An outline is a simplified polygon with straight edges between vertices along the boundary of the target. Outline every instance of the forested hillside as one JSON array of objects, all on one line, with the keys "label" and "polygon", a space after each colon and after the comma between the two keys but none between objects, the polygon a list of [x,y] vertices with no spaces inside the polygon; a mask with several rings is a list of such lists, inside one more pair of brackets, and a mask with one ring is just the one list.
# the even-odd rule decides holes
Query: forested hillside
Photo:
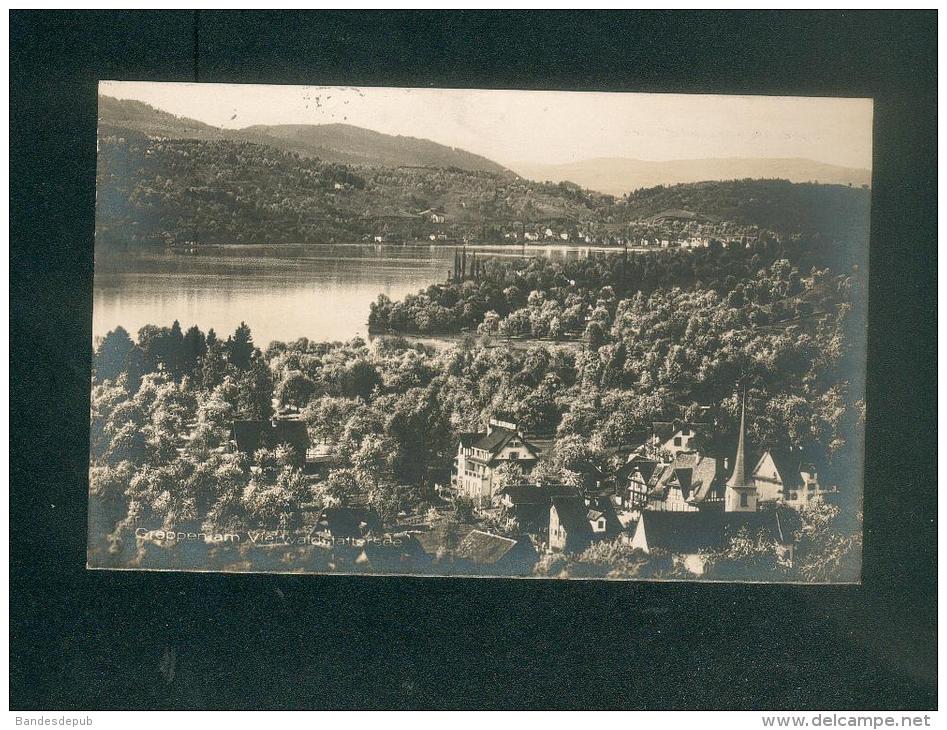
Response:
[{"label": "forested hillside", "polygon": [[111,97],[99,95],[98,100],[98,128],[100,137],[115,134],[137,133],[139,135],[200,139],[220,139],[223,135],[223,130],[193,119],[173,115],[136,100],[121,100]]},{"label": "forested hillside", "polygon": [[[389,136],[344,125],[260,127],[229,131],[163,112],[141,103],[100,97],[97,221],[101,244],[115,241],[127,245],[193,240],[199,243],[258,243],[355,241],[377,237],[394,240],[522,240],[531,227],[533,238],[614,244],[655,237],[803,234],[866,247],[870,190],[836,185],[794,184],[784,180],[744,180],[696,183],[640,190],[622,198],[590,191],[571,183],[538,183],[519,178],[488,160],[424,140]],[[424,218],[423,211],[436,212],[436,223]]]},{"label": "forested hillside", "polygon": [[[456,241],[467,236],[477,241],[485,225],[513,225],[516,220],[571,231],[572,237],[584,230],[608,230],[629,236],[634,244],[640,224],[672,209],[697,214],[701,219],[786,233],[820,234],[831,239],[862,244],[867,237],[869,191],[838,186],[794,184],[783,181],[741,181],[692,184],[639,191],[623,201],[566,184],[536,183],[500,174],[439,167],[359,167],[321,161],[250,142],[215,139],[164,139],[128,131],[99,138],[98,190],[98,228],[129,244],[189,239],[204,243],[257,243],[354,241],[395,230],[399,239],[425,238],[435,231]],[[428,226],[418,213],[427,209],[437,209],[445,218],[437,227]]]},{"label": "forested hillside", "polygon": [[219,128],[185,117],[178,117],[135,100],[121,100],[105,96],[99,96],[99,134],[142,133],[154,137],[246,141],[272,146],[305,157],[312,157],[328,162],[377,167],[423,166],[436,167],[456,167],[467,170],[488,172],[513,176],[504,167],[482,156],[419,138],[389,135],[345,124],[306,124],[258,125],[237,129]]},{"label": "forested hillside", "polygon": [[626,216],[630,219],[656,217],[667,211],[684,210],[743,225],[754,225],[786,233],[820,234],[833,239],[866,241],[869,221],[870,191],[866,188],[806,183],[791,183],[785,180],[745,180],[692,183],[643,189],[630,194],[626,200]]},{"label": "forested hillside", "polygon": [[231,136],[269,145],[307,157],[314,157],[327,161],[353,165],[393,167],[415,166],[432,167],[457,167],[465,170],[489,172],[514,176],[502,166],[484,157],[459,149],[438,144],[429,140],[411,137],[389,135],[345,124],[288,125],[258,125],[239,130]]},{"label": "forested hillside", "polygon": [[757,179],[784,179],[794,182],[820,182],[825,184],[866,185],[870,183],[871,174],[869,170],[843,167],[800,158],[720,158],[653,161],[608,157],[582,160],[570,163],[548,165],[528,163],[515,163],[511,165],[515,172],[531,179],[557,181],[568,180],[589,188],[618,195],[643,188],[684,183],[752,178]]},{"label": "forested hillside", "polygon": [[98,188],[98,226],[112,229],[128,243],[191,239],[204,243],[257,243],[353,241],[397,226],[402,237],[423,237],[429,230],[417,213],[435,207],[445,215],[444,231],[478,231],[483,222],[499,218],[586,220],[608,218],[615,207],[612,197],[588,193],[566,185],[537,184],[499,174],[438,167],[352,167],[305,157],[264,145],[228,140],[162,139],[129,132],[99,138]]}]

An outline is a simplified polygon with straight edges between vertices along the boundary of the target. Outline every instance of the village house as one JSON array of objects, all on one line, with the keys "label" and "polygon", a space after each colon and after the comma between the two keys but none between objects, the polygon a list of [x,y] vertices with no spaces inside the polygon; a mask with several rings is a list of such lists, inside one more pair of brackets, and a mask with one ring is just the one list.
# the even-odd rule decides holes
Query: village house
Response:
[{"label": "village house", "polygon": [[637,511],[645,508],[648,500],[649,485],[651,478],[660,463],[640,453],[634,453],[628,459],[617,471],[616,478],[618,485],[619,506],[624,510]]},{"label": "village house", "polygon": [[653,431],[652,444],[658,452],[666,455],[671,458],[676,457],[679,453],[695,450],[696,445],[691,443],[699,433],[706,425],[675,420],[670,422],[653,422]]},{"label": "village house", "polygon": [[549,512],[549,526],[548,530],[549,550],[553,552],[581,552],[592,543],[592,528],[587,519],[588,511],[584,500],[580,497],[554,497]]},{"label": "village house", "polygon": [[795,507],[803,507],[814,499],[823,496],[828,492],[819,481],[819,469],[812,460],[807,460],[800,451],[768,449],[761,455],[752,472],[751,477],[760,502],[782,502]]},{"label": "village house", "polygon": [[297,460],[301,463],[305,461],[310,448],[310,439],[305,421],[294,419],[273,419],[269,421],[257,420],[239,420],[233,422],[229,438],[232,450],[251,456],[260,448],[273,449],[280,445],[286,445],[291,447]]},{"label": "village house", "polygon": [[529,533],[538,534],[548,529],[549,513],[553,497],[582,497],[577,487],[566,485],[516,484],[505,486],[497,492],[495,503],[500,509],[502,516],[511,522],[515,521],[519,528]]},{"label": "village house", "polygon": [[434,208],[436,209],[428,209],[421,212],[417,215],[426,221],[433,224],[444,224],[446,221],[446,215],[443,210]]},{"label": "village house", "polygon": [[755,483],[746,473],[745,440],[745,396],[741,408],[740,428],[733,471],[725,486],[723,498],[723,510],[658,510],[648,509],[642,512],[630,544],[646,553],[658,548],[669,552],[691,572],[699,575],[703,573],[708,552],[724,548],[729,544],[730,539],[745,529],[749,535],[762,535],[776,545],[779,558],[791,564],[793,556],[793,541],[790,516],[781,507],[758,511],[759,500]]},{"label": "village house", "polygon": [[360,544],[371,534],[381,534],[382,524],[380,517],[374,510],[363,508],[337,506],[335,507],[325,507],[311,513],[305,512],[304,517],[309,537],[329,543],[343,543]]},{"label": "village house", "polygon": [[528,575],[538,559],[538,554],[528,536],[510,537],[498,535],[469,526],[452,524],[441,524],[429,530],[413,533],[414,537],[435,566],[452,574],[513,575]]},{"label": "village house", "polygon": [[759,512],[741,512],[701,511],[693,513],[681,512],[642,512],[631,541],[631,546],[647,553],[660,550],[671,554],[674,561],[682,564],[690,572],[696,575],[703,574],[709,552],[727,548],[731,539],[745,529],[747,536],[761,535],[775,545],[780,559],[787,563],[792,563],[794,547],[791,528],[792,522],[790,514],[776,509]]},{"label": "village house", "polygon": [[586,498],[587,512],[587,519],[592,530],[593,540],[612,539],[618,536],[623,531],[623,526],[618,517],[613,501],[609,496],[600,495]]},{"label": "village house", "polygon": [[549,511],[548,548],[549,552],[581,552],[594,542],[617,537],[622,528],[610,499],[606,497],[595,497],[588,499],[578,496],[556,496],[551,499]]},{"label": "village house", "polygon": [[528,475],[539,459],[539,449],[527,441],[516,423],[501,417],[490,418],[486,432],[468,433],[461,434],[451,479],[452,484],[462,496],[472,500],[480,507],[490,507],[499,484],[496,471],[502,464],[516,464]]},{"label": "village house", "polygon": [[[724,491],[722,465],[718,459],[695,452],[679,452],[669,464],[656,464],[647,483],[646,509],[653,511],[679,511],[690,512],[709,509],[721,509],[724,496]],[[635,484],[636,489],[640,490],[639,485]]]}]

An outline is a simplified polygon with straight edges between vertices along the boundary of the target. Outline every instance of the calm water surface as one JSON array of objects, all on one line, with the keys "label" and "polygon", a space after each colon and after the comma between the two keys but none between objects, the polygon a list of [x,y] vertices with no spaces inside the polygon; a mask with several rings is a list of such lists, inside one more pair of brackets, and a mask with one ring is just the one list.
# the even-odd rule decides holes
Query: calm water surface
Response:
[{"label": "calm water surface", "polygon": [[[211,327],[224,337],[244,321],[250,326],[256,343],[262,347],[274,340],[290,341],[304,336],[314,341],[346,340],[356,336],[366,337],[369,306],[382,292],[394,300],[445,279],[453,264],[454,246],[370,244],[314,245],[209,246],[195,256],[158,251],[98,254],[95,263],[93,334],[97,339],[121,324],[133,337],[144,324],[170,325],[176,318],[185,330],[195,323],[205,332]],[[588,256],[589,247],[529,247],[527,255],[543,255],[562,260]],[[467,247],[490,256],[520,256],[522,250],[499,247]]]}]

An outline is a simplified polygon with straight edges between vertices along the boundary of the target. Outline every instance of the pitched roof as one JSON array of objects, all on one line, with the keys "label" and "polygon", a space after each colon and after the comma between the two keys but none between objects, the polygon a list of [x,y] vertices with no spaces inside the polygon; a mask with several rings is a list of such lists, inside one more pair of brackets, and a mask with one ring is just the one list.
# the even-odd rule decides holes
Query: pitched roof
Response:
[{"label": "pitched roof", "polygon": [[509,440],[516,436],[516,432],[502,427],[494,426],[489,432],[482,434],[478,440],[473,443],[473,447],[486,451],[491,454],[497,451]]},{"label": "pitched roof", "polygon": [[231,439],[235,441],[238,449],[242,452],[251,454],[261,448],[273,448],[281,444],[288,444],[300,455],[305,456],[310,443],[306,422],[299,420],[278,420],[274,422],[257,420],[234,421],[231,431]]},{"label": "pitched roof", "polygon": [[538,453],[540,450],[516,431],[500,426],[493,425],[489,432],[472,433],[466,432],[460,434],[460,443],[463,448],[473,448],[485,451],[491,456],[488,460],[478,460],[474,457],[479,463],[492,464],[495,456],[511,439],[518,438],[523,445],[534,453]]},{"label": "pitched roof", "polygon": [[654,471],[659,464],[656,460],[648,458],[641,454],[632,454],[628,459],[617,471],[618,478],[623,480],[629,478],[636,470],[640,472],[645,482],[649,480]]},{"label": "pitched roof", "polygon": [[464,448],[471,448],[475,442],[479,439],[482,433],[474,432],[461,432],[459,435],[460,445]]},{"label": "pitched roof", "polygon": [[508,556],[516,555],[520,557],[535,552],[527,538],[515,539],[498,535],[456,523],[444,523],[424,532],[412,533],[423,552],[434,558],[465,560],[480,565],[493,565]]},{"label": "pitched roof", "polygon": [[377,531],[381,529],[381,521],[377,513],[368,509],[345,507],[326,507],[319,511],[315,518],[311,532],[327,531],[334,537],[348,537],[359,538],[364,536],[371,531]]},{"label": "pitched roof", "polygon": [[408,534],[399,534],[394,536],[395,543],[383,543],[369,541],[364,544],[360,555],[356,560],[356,564],[373,572],[415,573],[420,571],[430,562],[430,558],[422,549],[415,536]]},{"label": "pitched roof", "polygon": [[460,542],[455,550],[455,557],[480,564],[494,564],[508,554],[517,544],[517,540],[500,536],[474,529]]},{"label": "pitched roof", "polygon": [[570,534],[579,535],[590,533],[591,529],[587,516],[588,512],[583,498],[577,497],[568,497],[561,496],[552,498],[552,507],[556,509],[559,522]]},{"label": "pitched roof", "polygon": [[536,453],[550,452],[553,448],[555,441],[555,434],[526,433],[524,440]]},{"label": "pitched roof", "polygon": [[643,511],[636,530],[643,530],[649,549],[661,548],[672,553],[690,554],[705,550],[713,550],[726,547],[731,537],[736,536],[743,527],[753,535],[762,531],[768,538],[783,544],[791,542],[795,521],[790,510],[779,510],[775,509],[758,512],[725,512],[703,511],[690,512],[668,511]]},{"label": "pitched roof", "polygon": [[497,493],[501,495],[505,495],[514,506],[533,504],[549,505],[554,497],[580,497],[578,490],[573,486],[561,484],[517,484],[503,487]]},{"label": "pitched roof", "polygon": [[666,465],[656,465],[648,484],[650,488],[649,497],[657,499],[666,499],[669,488],[673,486],[680,488],[684,499],[693,502],[703,502],[720,483],[719,461],[712,457],[708,457],[696,452],[682,452],[677,454],[672,462]]},{"label": "pitched roof", "polygon": [[702,502],[712,493],[715,488],[721,486],[722,476],[719,459],[701,456],[691,473],[691,486],[693,490],[691,502]]},{"label": "pitched roof", "polygon": [[680,430],[687,428],[693,432],[697,432],[706,428],[708,424],[699,422],[690,422],[679,419],[675,419],[672,421],[656,421],[652,422],[652,429],[654,436],[663,441],[667,440]]},{"label": "pitched roof", "polygon": [[785,488],[790,488],[798,487],[802,484],[801,471],[818,472],[818,466],[802,452],[785,449],[768,449],[761,456],[757,464],[764,458],[767,453],[771,456]]},{"label": "pitched roof", "polygon": [[440,553],[451,553],[473,528],[469,525],[465,525],[451,522],[443,522],[426,531],[419,531],[412,533],[421,546],[425,553],[438,558]]},{"label": "pitched roof", "polygon": [[741,411],[738,442],[733,471],[731,476],[727,483],[727,487],[738,488],[747,487],[749,483],[746,476],[745,439],[745,427],[746,395],[744,391],[741,403]]},{"label": "pitched roof", "polygon": [[[605,496],[599,496],[591,500],[588,510],[587,519],[591,520],[593,519],[597,520],[603,517],[606,519],[606,535],[613,536],[623,529],[611,497]],[[593,518],[593,512],[596,516]]]}]

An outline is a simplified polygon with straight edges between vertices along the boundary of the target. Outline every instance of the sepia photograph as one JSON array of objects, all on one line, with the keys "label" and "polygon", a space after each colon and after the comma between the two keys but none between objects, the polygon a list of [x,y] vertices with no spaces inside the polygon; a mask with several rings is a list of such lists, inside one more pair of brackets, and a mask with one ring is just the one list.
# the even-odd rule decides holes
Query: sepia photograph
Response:
[{"label": "sepia photograph", "polygon": [[868,254],[872,166],[872,100],[855,98],[101,81],[98,92],[87,566],[94,569],[799,583],[861,582]]},{"label": "sepia photograph", "polygon": [[203,4],[187,10],[12,10],[9,14],[9,337],[8,602],[10,726],[85,727],[194,725],[271,721],[291,728],[405,711],[417,730],[486,711],[495,725],[575,723],[577,713],[618,712],[642,730],[704,721],[708,728],[932,728],[939,717],[938,567],[938,120],[936,11],[723,9],[385,10],[367,8],[234,10]]}]

